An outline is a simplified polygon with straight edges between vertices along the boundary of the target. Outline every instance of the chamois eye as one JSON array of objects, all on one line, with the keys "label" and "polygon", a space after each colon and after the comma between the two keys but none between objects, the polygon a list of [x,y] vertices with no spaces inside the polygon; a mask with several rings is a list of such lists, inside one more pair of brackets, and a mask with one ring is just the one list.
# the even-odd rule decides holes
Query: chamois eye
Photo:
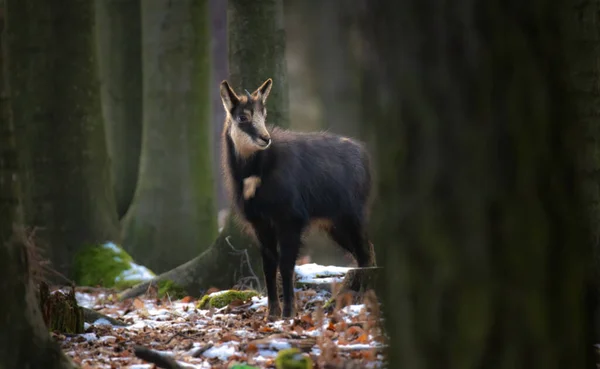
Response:
[{"label": "chamois eye", "polygon": [[248,122],[248,117],[243,115],[238,117],[238,122],[240,123],[244,123]]}]

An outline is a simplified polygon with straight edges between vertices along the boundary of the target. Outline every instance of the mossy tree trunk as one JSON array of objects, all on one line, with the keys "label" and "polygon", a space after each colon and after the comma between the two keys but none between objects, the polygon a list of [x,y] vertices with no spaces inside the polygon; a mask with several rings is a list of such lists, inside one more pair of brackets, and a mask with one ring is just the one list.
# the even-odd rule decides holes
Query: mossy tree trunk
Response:
[{"label": "mossy tree trunk", "polygon": [[158,273],[168,270],[192,258],[207,248],[217,233],[210,154],[211,110],[210,87],[210,44],[208,0],[197,1],[187,0],[176,1],[159,0],[155,1],[142,1],[143,97],[143,125],[142,148],[139,177],[133,203],[123,222],[123,237],[125,247],[136,260]]},{"label": "mossy tree trunk", "polygon": [[103,114],[114,189],[118,214],[120,218],[124,216],[132,201],[137,181],[142,132],[142,77],[140,0],[95,0],[96,10],[96,31]]},{"label": "mossy tree trunk", "polygon": [[[229,0],[228,7],[229,64],[231,70],[237,71],[230,77],[238,85],[249,90],[256,88],[269,77],[273,78],[274,84],[268,103],[268,122],[279,125],[288,126],[287,80],[284,60],[283,23],[280,1],[266,1],[253,4]],[[224,228],[209,249],[194,259],[157,277],[153,282],[169,278],[186,289],[191,294],[196,295],[211,287],[228,288],[240,281],[256,277],[262,287],[263,278],[259,248],[254,239],[241,231],[239,224],[231,215],[226,221]],[[136,286],[121,296],[128,298],[145,292],[149,283]]]},{"label": "mossy tree trunk", "polygon": [[28,254],[24,244],[14,236],[14,226],[21,226],[23,222],[23,214],[21,204],[21,191],[19,171],[19,164],[11,102],[15,96],[9,87],[8,51],[14,48],[14,44],[8,45],[7,38],[12,36],[11,26],[20,24],[19,12],[12,13],[15,4],[21,1],[0,0],[0,148],[0,221],[0,293],[4,300],[0,307],[0,368],[71,368],[75,367],[64,355],[56,343],[52,341],[43,320],[31,278]]},{"label": "mossy tree trunk", "polygon": [[[576,158],[581,146],[581,127],[569,93],[567,56],[572,54],[564,30],[573,30],[576,10],[552,1],[525,3],[519,1],[457,2],[450,8],[438,1],[406,0],[370,0],[366,28],[371,49],[368,80],[377,88],[365,89],[365,124],[373,133],[376,151],[378,200],[372,221],[379,264],[384,267],[385,276],[379,290],[391,344],[388,354],[390,368],[594,368],[591,313],[595,298],[589,294],[591,248],[579,184]],[[597,60],[580,60],[584,72]]]},{"label": "mossy tree trunk", "polygon": [[8,29],[10,61],[9,70],[12,89],[12,105],[17,141],[23,172],[25,215],[26,225],[37,228],[36,239],[38,246],[46,247],[54,268],[68,277],[73,275],[72,261],[75,254],[83,247],[111,240],[119,243],[119,233],[102,117],[95,44],[94,2],[67,0],[59,6],[43,0],[8,0],[9,16],[15,20]]}]

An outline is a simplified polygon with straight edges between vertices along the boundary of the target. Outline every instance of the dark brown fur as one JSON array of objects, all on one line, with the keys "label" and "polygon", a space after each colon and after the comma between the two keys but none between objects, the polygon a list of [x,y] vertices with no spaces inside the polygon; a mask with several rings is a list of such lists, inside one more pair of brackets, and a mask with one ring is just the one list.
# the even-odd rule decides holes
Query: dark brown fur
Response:
[{"label": "dark brown fur", "polygon": [[[222,150],[223,168],[230,197],[241,219],[249,224],[261,246],[264,274],[268,293],[269,315],[278,316],[281,311],[276,291],[275,277],[278,265],[282,276],[283,288],[283,317],[292,317],[294,312],[293,272],[301,241],[301,237],[308,227],[316,224],[329,233],[333,240],[355,257],[359,267],[373,266],[374,262],[366,230],[368,206],[371,188],[371,174],[368,154],[362,144],[352,139],[328,133],[300,133],[264,125],[266,110],[264,105],[270,89],[270,79],[249,97],[238,97],[225,81],[221,86],[221,92],[227,115],[222,136]],[[254,176],[261,178],[251,197],[244,198],[244,179]],[[251,115],[251,119],[241,119],[248,122],[240,123],[239,114]]]}]

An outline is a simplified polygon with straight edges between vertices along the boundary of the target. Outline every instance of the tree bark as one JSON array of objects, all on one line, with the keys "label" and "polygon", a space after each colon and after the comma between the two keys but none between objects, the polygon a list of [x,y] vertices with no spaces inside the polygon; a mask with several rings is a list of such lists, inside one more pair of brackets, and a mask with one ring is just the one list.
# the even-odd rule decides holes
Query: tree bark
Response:
[{"label": "tree bark", "polygon": [[13,235],[14,225],[22,225],[23,217],[21,202],[21,190],[19,172],[19,164],[11,102],[16,97],[9,88],[10,70],[8,64],[8,55],[15,45],[7,41],[13,34],[11,27],[20,23],[21,19],[12,10],[17,2],[0,0],[0,148],[0,221],[0,293],[5,300],[0,306],[0,368],[76,368],[67,357],[63,354],[57,344],[52,341],[44,324],[31,278],[28,254],[24,244]]},{"label": "tree bark", "polygon": [[70,278],[74,275],[72,261],[75,254],[83,247],[107,241],[119,242],[119,233],[102,117],[96,58],[94,30],[94,4],[90,2],[70,0],[59,6],[40,0],[9,1],[10,17],[16,20],[8,30],[10,61],[9,70],[13,95],[12,105],[16,136],[23,172],[25,217],[27,225],[38,228],[36,244],[46,248],[55,269]]},{"label": "tree bark", "polygon": [[103,114],[116,201],[119,218],[124,216],[132,201],[138,176],[142,131],[142,77],[140,0],[95,0],[96,5],[97,41]]},{"label": "tree bark", "polygon": [[208,0],[199,1],[185,0],[173,2],[166,0],[142,1],[143,78],[144,124],[139,178],[133,204],[123,221],[124,244],[135,260],[158,273],[171,269],[200,253],[209,245],[217,233],[210,154],[210,118],[211,114],[210,83],[210,41],[208,7]]},{"label": "tree bark", "polygon": [[[578,116],[578,123],[584,127],[584,141],[582,153],[581,168],[583,176],[583,189],[589,213],[589,221],[594,252],[594,279],[600,282],[600,141],[600,127],[598,119],[600,112],[600,54],[596,49],[600,43],[600,21],[596,18],[600,11],[600,1],[590,1],[582,3],[575,17],[578,21],[574,23],[574,30],[571,41],[574,46],[571,53],[570,64],[575,66],[572,76],[572,91],[577,102]],[[600,310],[596,309],[595,319],[596,343],[600,334]],[[599,288],[596,293],[600,293]]]},{"label": "tree bark", "polygon": [[[385,276],[378,292],[382,298],[386,329],[392,345],[388,351],[389,368],[582,368],[595,366],[590,310],[596,297],[589,295],[591,252],[576,160],[581,146],[581,128],[569,93],[567,56],[571,55],[565,31],[573,31],[577,12],[561,2],[542,1],[527,3],[514,1],[456,2],[450,7],[440,1],[404,0],[397,1],[371,0],[366,25],[369,44],[368,79],[372,88],[365,88],[365,123],[373,133],[377,166],[377,205],[373,213],[374,239]],[[590,71],[592,60],[581,59],[576,67]]]},{"label": "tree bark", "polygon": [[234,90],[239,91],[246,89],[252,92],[257,88],[268,78],[273,78],[273,85],[268,100],[268,113],[267,122],[285,128],[289,127],[289,110],[287,76],[285,57],[285,36],[283,7],[282,0],[268,0],[257,2],[250,2],[242,0],[229,0],[227,10],[229,46],[229,52],[230,84]]},{"label": "tree bark", "polygon": [[227,33],[227,0],[209,0],[212,42],[212,80],[210,89],[213,113],[211,118],[212,126],[212,138],[211,140],[213,173],[216,173],[215,178],[215,204],[218,211],[228,210],[228,201],[225,187],[221,172],[221,134],[223,125],[225,118],[225,114],[220,95],[219,89],[214,87],[219,85],[222,81],[228,77],[228,56]]}]

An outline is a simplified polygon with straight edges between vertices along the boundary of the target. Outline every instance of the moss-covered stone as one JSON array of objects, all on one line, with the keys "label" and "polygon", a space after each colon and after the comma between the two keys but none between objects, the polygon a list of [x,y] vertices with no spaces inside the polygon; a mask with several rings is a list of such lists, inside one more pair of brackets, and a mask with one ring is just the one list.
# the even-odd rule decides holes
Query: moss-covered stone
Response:
[{"label": "moss-covered stone", "polygon": [[180,299],[186,296],[187,292],[185,288],[177,284],[171,280],[162,280],[157,282],[158,290],[158,297],[162,298],[168,295],[172,298],[176,299]]},{"label": "moss-covered stone", "polygon": [[295,348],[288,349],[282,350],[278,353],[275,362],[277,369],[311,369],[313,366],[312,361],[308,355],[304,355],[299,349]]},{"label": "moss-covered stone", "polygon": [[212,307],[219,308],[225,307],[235,300],[240,300],[245,301],[250,299],[255,296],[259,296],[259,293],[253,290],[246,290],[242,291],[236,290],[227,290],[213,293],[209,295],[205,295],[197,304],[197,308],[204,309]]},{"label": "moss-covered stone", "polygon": [[134,263],[131,257],[121,248],[112,243],[105,243],[107,244],[90,246],[85,248],[76,255],[75,260],[75,280],[78,285],[89,286],[100,285],[104,287],[115,287],[119,289],[127,288],[141,282],[155,275],[151,271]]}]

